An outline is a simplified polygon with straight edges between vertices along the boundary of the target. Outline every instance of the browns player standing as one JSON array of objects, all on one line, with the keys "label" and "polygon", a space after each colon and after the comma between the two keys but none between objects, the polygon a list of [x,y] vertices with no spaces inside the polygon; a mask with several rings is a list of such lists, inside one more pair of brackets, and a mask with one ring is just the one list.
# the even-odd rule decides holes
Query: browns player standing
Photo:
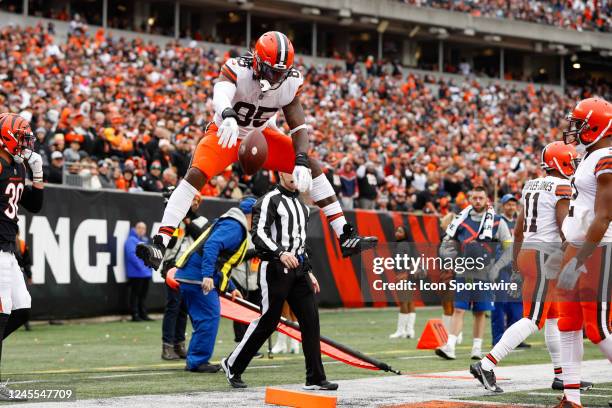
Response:
[{"label": "browns player standing", "polygon": [[557,281],[560,317],[558,323],[561,334],[561,357],[564,379],[564,398],[558,406],[564,408],[581,407],[580,392],[580,370],[583,354],[583,328],[587,336],[612,363],[612,244],[612,159],[612,104],[601,98],[588,98],[579,102],[568,117],[569,126],[564,132],[564,141],[568,144],[576,144],[586,150],[572,181],[573,189],[568,214],[563,223],[562,230],[568,244],[564,254],[563,266]]},{"label": "browns player standing", "polygon": [[[17,114],[5,113],[0,115],[0,362],[3,340],[16,330],[28,320],[31,303],[31,298],[27,290],[23,275],[14,254],[16,250],[16,237],[18,230],[18,204],[33,213],[40,211],[43,201],[43,180],[42,159],[40,155],[32,151],[34,136],[28,122]],[[5,384],[0,384],[0,400],[16,400]],[[33,183],[30,187],[25,185],[27,171],[24,162],[25,158],[32,172]]]}]

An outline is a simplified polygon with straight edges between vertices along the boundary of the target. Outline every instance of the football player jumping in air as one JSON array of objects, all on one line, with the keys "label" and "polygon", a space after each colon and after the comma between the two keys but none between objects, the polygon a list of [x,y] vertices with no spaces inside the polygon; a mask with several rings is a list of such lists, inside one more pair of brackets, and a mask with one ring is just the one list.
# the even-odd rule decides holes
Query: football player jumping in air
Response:
[{"label": "football player jumping in air", "polygon": [[[16,237],[18,230],[18,208],[20,204],[30,212],[39,212],[42,207],[43,199],[43,164],[41,156],[32,150],[35,138],[28,122],[17,114],[9,113],[0,114],[0,359],[1,361],[2,342],[29,319],[29,313],[31,306],[31,298],[27,290],[23,275],[14,254],[16,250]],[[0,400],[8,400],[15,401],[10,390],[3,382],[0,386]],[[23,160],[26,160],[32,173],[33,184],[29,186],[24,185],[27,171]]]},{"label": "football player jumping in air", "polygon": [[568,244],[563,257],[562,267],[557,280],[560,315],[558,325],[561,332],[561,361],[564,379],[564,396],[558,407],[580,407],[580,369],[583,353],[583,326],[588,338],[599,347],[603,354],[612,362],[612,314],[610,310],[612,295],[612,104],[600,98],[588,98],[579,102],[568,117],[569,126],[564,133],[565,144],[576,144],[586,151],[572,179],[573,191],[567,216],[561,228]]},{"label": "football player jumping in air", "polygon": [[[162,260],[165,249],[176,227],[186,214],[193,199],[209,179],[215,176],[236,161],[240,140],[253,130],[261,130],[268,144],[268,158],[262,167],[292,174],[300,192],[309,191],[312,199],[323,211],[339,239],[342,255],[347,257],[377,245],[377,237],[358,237],[353,226],[347,223],[333,188],[322,171],[318,162],[308,158],[309,140],[304,112],[300,100],[303,78],[300,72],[294,68],[294,52],[292,44],[283,33],[272,31],[264,34],[259,38],[251,55],[237,58],[230,58],[222,68],[213,92],[214,120],[208,126],[204,137],[199,143],[194,153],[190,169],[172,195],[165,209],[158,233],[150,244],[139,244],[136,254],[150,267],[157,268]],[[273,122],[274,116],[281,109],[290,128],[289,136],[278,131]]]},{"label": "football player jumping in air", "polygon": [[[571,193],[571,186],[569,178],[573,175],[578,161],[576,149],[560,140],[547,145],[542,151],[541,166],[546,172],[546,176],[527,181],[524,186],[521,199],[522,208],[519,214],[514,233],[513,260],[514,279],[523,281],[522,291],[523,317],[506,330],[498,343],[482,360],[470,366],[470,372],[489,390],[496,392],[503,392],[496,382],[494,367],[528,337],[544,327],[545,333],[545,342],[553,363],[554,373],[553,389],[563,390],[562,371],[560,357],[560,333],[557,325],[558,315],[557,305],[553,300],[555,280],[547,280],[545,273],[545,260],[554,252],[561,254],[561,244],[564,239],[560,228],[568,212]],[[583,382],[583,389],[592,388],[592,383]]]}]

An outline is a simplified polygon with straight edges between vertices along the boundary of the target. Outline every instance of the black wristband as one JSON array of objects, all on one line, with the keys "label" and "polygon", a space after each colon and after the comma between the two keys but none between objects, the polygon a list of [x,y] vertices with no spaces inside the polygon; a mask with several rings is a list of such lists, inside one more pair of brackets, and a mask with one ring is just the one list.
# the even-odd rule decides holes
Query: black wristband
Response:
[{"label": "black wristband", "polygon": [[303,166],[307,168],[310,168],[310,165],[309,160],[306,153],[298,153],[295,158],[295,166]]},{"label": "black wristband", "polygon": [[223,120],[229,117],[234,117],[232,118],[238,119],[238,115],[234,109],[232,108],[228,108],[224,109],[221,115]]}]

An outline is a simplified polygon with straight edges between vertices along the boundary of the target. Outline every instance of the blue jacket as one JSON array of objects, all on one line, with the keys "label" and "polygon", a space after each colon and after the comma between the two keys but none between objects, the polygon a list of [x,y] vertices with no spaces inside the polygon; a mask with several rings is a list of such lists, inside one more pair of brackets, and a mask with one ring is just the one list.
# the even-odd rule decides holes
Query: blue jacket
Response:
[{"label": "blue jacket", "polygon": [[151,268],[146,267],[141,259],[137,257],[135,252],[137,244],[143,242],[147,242],[146,238],[139,238],[134,228],[132,228],[127,239],[126,240],[124,246],[124,257],[126,274],[127,278],[152,278],[152,272]]},{"label": "blue jacket", "polygon": [[[212,277],[216,287],[219,288],[220,275],[216,269],[219,256],[223,250],[234,251],[238,249],[245,238],[246,230],[240,222],[231,218],[222,218],[216,222],[201,251],[193,253],[183,268],[177,269],[175,279],[179,280],[194,281],[201,281],[205,278]],[[230,279],[228,291],[233,291],[235,287]]]}]

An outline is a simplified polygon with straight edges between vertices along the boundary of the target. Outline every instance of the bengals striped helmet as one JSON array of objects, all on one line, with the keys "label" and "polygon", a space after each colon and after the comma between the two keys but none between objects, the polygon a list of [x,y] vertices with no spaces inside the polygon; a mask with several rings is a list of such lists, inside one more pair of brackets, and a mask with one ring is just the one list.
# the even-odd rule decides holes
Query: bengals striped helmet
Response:
[{"label": "bengals striped helmet", "polygon": [[24,149],[33,149],[35,139],[29,123],[23,118],[17,114],[11,113],[0,114],[0,146],[12,156],[20,156]]},{"label": "bengals striped helmet", "polygon": [[561,141],[554,141],[543,148],[541,159],[541,166],[545,171],[557,170],[564,176],[568,178],[573,175],[579,162],[578,156],[575,148],[573,145],[567,144]]},{"label": "bengals striped helmet", "polygon": [[253,51],[253,69],[257,79],[268,81],[270,85],[280,85],[287,77],[293,66],[294,60],[294,48],[290,41],[283,33],[276,31],[271,31],[263,34],[258,40]]}]

